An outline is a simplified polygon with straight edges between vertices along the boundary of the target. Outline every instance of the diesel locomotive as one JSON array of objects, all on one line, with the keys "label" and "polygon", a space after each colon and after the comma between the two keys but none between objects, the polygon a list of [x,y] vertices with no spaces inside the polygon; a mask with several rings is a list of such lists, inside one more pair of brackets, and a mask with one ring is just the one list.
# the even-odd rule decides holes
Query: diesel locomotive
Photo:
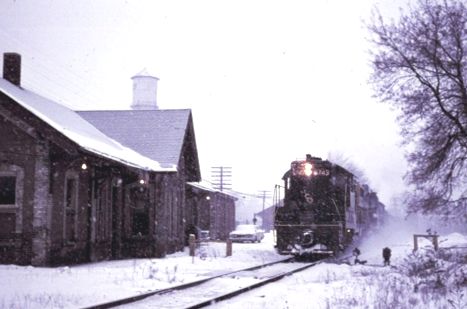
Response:
[{"label": "diesel locomotive", "polygon": [[353,174],[341,166],[308,154],[305,160],[292,161],[290,169],[283,175],[284,187],[284,197],[282,202],[276,204],[274,219],[274,224],[276,240],[276,247],[279,253],[312,258],[320,258],[338,254],[356,239],[375,225],[380,224],[384,216],[384,205],[379,202],[376,193],[372,192],[367,185],[361,184]]}]

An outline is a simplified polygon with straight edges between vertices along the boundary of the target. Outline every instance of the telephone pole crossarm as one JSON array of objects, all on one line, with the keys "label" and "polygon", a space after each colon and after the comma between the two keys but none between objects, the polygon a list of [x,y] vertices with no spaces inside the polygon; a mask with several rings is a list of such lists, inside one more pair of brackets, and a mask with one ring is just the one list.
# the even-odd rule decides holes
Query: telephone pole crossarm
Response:
[{"label": "telephone pole crossarm", "polygon": [[231,183],[232,171],[232,167],[218,166],[216,167],[211,167],[211,173],[212,183],[214,188],[219,190],[222,191],[225,189],[231,189],[232,181]]}]

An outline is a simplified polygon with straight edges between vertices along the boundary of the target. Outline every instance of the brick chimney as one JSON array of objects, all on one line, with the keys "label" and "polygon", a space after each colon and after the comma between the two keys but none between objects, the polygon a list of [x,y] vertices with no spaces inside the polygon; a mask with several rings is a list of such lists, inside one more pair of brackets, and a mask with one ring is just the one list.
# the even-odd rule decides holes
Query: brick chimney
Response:
[{"label": "brick chimney", "polygon": [[136,110],[154,110],[158,109],[157,102],[157,88],[158,78],[150,75],[146,70],[144,70],[132,77],[133,83],[133,101],[131,107]]},{"label": "brick chimney", "polygon": [[17,53],[4,53],[3,66],[3,78],[8,81],[18,86],[20,86],[21,82],[21,55]]}]

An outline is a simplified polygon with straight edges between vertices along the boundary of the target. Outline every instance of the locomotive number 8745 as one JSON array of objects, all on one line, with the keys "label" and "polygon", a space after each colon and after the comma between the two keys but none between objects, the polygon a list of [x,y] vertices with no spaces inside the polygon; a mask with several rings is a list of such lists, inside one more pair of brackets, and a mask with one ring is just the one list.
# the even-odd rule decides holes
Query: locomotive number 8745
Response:
[{"label": "locomotive number 8745", "polygon": [[307,155],[305,160],[292,161],[290,169],[283,175],[284,185],[284,203],[275,209],[274,225],[276,234],[276,247],[279,253],[314,257],[318,258],[335,254],[350,244],[356,235],[360,234],[368,223],[362,217],[357,220],[357,208],[364,208],[360,185],[354,175],[342,167],[325,160]]}]

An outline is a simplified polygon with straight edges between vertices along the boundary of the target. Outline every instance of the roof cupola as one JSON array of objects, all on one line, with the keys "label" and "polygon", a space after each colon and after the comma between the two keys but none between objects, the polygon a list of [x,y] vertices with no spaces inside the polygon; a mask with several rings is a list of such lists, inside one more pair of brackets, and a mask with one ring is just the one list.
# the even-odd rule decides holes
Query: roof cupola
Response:
[{"label": "roof cupola", "polygon": [[157,100],[157,84],[159,79],[149,74],[146,69],[145,69],[132,77],[133,83],[133,100],[131,108],[137,110],[154,110],[158,109]]}]

